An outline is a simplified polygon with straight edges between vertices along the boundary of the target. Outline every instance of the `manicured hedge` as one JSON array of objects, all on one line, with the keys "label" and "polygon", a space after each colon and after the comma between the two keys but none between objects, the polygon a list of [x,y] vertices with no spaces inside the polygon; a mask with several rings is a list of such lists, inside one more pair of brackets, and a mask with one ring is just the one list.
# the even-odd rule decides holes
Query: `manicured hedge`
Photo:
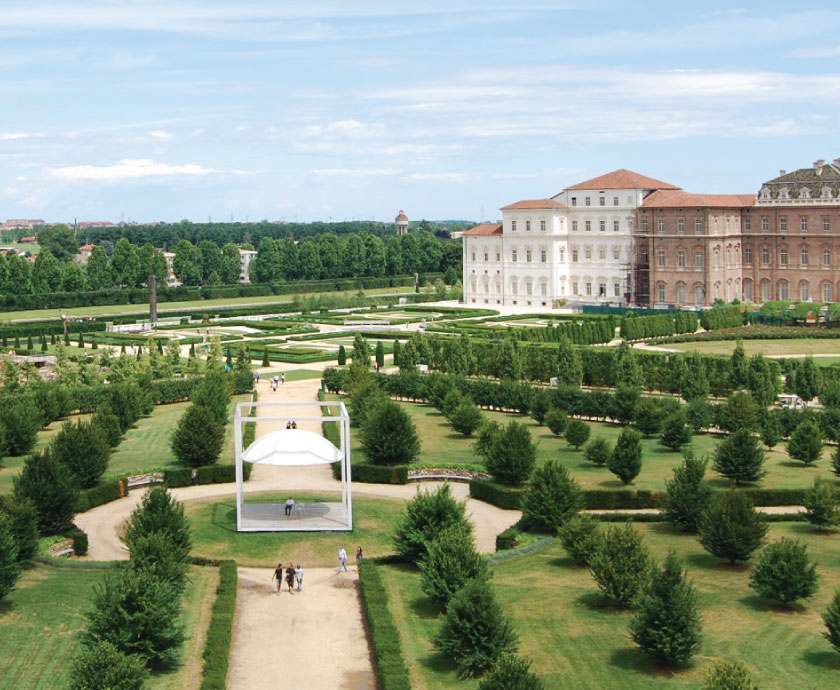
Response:
[{"label": "manicured hedge", "polygon": [[[193,468],[179,467],[168,468],[164,470],[164,484],[168,487],[172,488],[188,486],[195,484],[231,483],[235,481],[235,464],[216,464],[195,468],[196,479],[193,483]],[[253,466],[248,463],[243,463],[243,479],[249,480]]]},{"label": "manicured hedge", "polygon": [[373,560],[365,559],[359,566],[359,578],[362,603],[373,652],[373,659],[379,690],[411,690],[410,678],[402,652],[399,632],[395,624],[388,605],[388,594],[378,570],[378,566]]},{"label": "manicured hedge", "polygon": [[520,509],[524,495],[525,490],[521,488],[508,487],[497,483],[491,480],[471,480],[469,483],[471,497],[491,504],[504,509]]},{"label": "manicured hedge", "polygon": [[208,628],[203,655],[204,663],[201,690],[226,690],[227,677],[236,601],[237,585],[237,567],[235,561],[227,560],[219,563],[219,582]]},{"label": "manicured hedge", "polygon": [[734,305],[720,305],[704,311],[701,314],[700,322],[704,329],[711,330],[723,328],[728,328],[743,325],[744,321],[744,315],[740,306]]},{"label": "manicured hedge", "polygon": [[659,508],[662,504],[664,493],[645,490],[583,490],[585,508],[594,510],[637,509]]},{"label": "manicured hedge", "polygon": [[[351,465],[351,477],[353,482],[364,483],[395,484],[407,484],[410,465],[381,466],[364,463],[356,463]],[[334,478],[341,479],[341,466],[339,462],[330,464]]]},{"label": "manicured hedge", "polygon": [[520,533],[515,524],[497,535],[496,540],[496,550],[499,551],[512,549],[517,546]]},{"label": "manicured hedge", "polygon": [[88,536],[84,531],[79,528],[74,526],[67,536],[72,539],[72,546],[74,555],[79,556],[83,556],[87,554],[88,550]]},{"label": "manicured hedge", "polygon": [[88,489],[81,489],[76,500],[75,513],[84,513],[93,508],[118,499],[126,495],[126,480],[123,478],[117,478],[100,481],[99,485]]},{"label": "manicured hedge", "polygon": [[677,333],[692,333],[697,330],[698,322],[697,316],[694,312],[682,311],[676,311],[650,315],[625,315],[621,320],[620,333],[623,338],[630,340],[635,340],[659,336],[665,336]]}]

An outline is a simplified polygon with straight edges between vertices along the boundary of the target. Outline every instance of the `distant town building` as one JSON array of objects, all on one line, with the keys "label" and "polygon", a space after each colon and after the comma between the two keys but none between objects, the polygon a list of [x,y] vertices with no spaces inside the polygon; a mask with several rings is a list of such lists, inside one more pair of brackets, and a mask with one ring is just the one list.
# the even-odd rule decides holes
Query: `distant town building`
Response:
[{"label": "distant town building", "polygon": [[0,225],[0,229],[4,230],[25,229],[32,229],[37,226],[44,225],[45,221],[42,219],[7,219],[6,222]]},{"label": "distant town building", "polygon": [[76,224],[79,229],[102,228],[116,227],[114,223],[110,221],[81,221]]},{"label": "distant town building", "polygon": [[397,233],[400,236],[406,235],[408,232],[409,224],[409,220],[407,216],[401,209],[395,219],[395,222]]},{"label": "distant town building", "polygon": [[18,239],[18,243],[25,244],[37,244],[37,236],[25,236]]},{"label": "distant town building", "polygon": [[75,257],[74,256],[76,262],[82,265],[86,265],[88,262],[94,248],[94,244],[85,244],[80,246],[77,253]]},{"label": "distant town building", "polygon": [[240,260],[240,268],[241,266],[239,282],[247,284],[250,283],[250,267],[253,260],[257,256],[257,251],[239,248]]},{"label": "distant town building", "polygon": [[174,272],[174,264],[175,252],[164,251],[162,252],[165,262],[166,268],[165,283],[167,287],[179,287],[181,284]]}]

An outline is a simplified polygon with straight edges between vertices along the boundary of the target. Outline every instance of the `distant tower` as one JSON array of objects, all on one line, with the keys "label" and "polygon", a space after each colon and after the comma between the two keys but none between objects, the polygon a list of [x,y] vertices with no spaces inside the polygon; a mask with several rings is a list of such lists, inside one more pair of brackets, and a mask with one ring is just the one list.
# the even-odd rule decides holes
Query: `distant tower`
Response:
[{"label": "distant tower", "polygon": [[395,219],[395,223],[397,230],[397,234],[401,236],[408,234],[409,219],[401,209]]}]

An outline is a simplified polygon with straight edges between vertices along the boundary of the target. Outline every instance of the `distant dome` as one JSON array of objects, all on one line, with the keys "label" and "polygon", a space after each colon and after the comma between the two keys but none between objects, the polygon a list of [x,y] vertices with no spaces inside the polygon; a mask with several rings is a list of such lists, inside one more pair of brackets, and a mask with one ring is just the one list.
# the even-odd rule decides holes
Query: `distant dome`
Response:
[{"label": "distant dome", "polygon": [[400,210],[398,215],[396,216],[395,221],[397,223],[406,223],[408,222],[408,218],[405,214],[403,210]]}]

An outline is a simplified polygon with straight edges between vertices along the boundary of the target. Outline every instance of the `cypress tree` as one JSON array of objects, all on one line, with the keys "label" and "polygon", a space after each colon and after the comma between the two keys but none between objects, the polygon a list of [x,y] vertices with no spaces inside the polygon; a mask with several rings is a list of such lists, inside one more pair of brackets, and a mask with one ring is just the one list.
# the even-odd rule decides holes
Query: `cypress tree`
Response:
[{"label": "cypress tree", "polygon": [[346,350],[343,344],[340,344],[338,351],[338,358],[337,362],[340,367],[346,365],[347,358],[346,355]]},{"label": "cypress tree", "polygon": [[828,608],[825,612],[822,617],[826,627],[826,631],[823,635],[837,652],[840,653],[840,589],[838,589],[835,594]]},{"label": "cypress tree", "polygon": [[30,335],[28,336],[27,337],[27,352],[31,353],[34,349],[33,337]]},{"label": "cypress tree", "polygon": [[738,340],[732,355],[731,362],[731,367],[732,387],[736,390],[744,388],[748,385],[749,367],[749,363],[746,357],[742,341]]},{"label": "cypress tree", "polygon": [[265,346],[263,350],[262,363],[262,367],[266,367],[270,366],[269,354],[267,345]]},{"label": "cypress tree", "polygon": [[398,340],[394,340],[393,345],[393,365],[399,367],[400,365],[401,342]]},{"label": "cypress tree", "polygon": [[629,484],[637,477],[641,469],[642,463],[641,435],[635,429],[625,428],[621,433],[607,463],[607,468],[621,480],[623,484]]},{"label": "cypress tree", "polygon": [[375,350],[375,362],[377,367],[381,369],[384,365],[385,355],[383,342],[380,340],[378,340]]},{"label": "cypress tree", "polygon": [[554,534],[559,527],[577,514],[584,504],[582,491],[565,466],[553,458],[534,470],[529,482],[528,488],[523,499],[523,524],[530,528]]},{"label": "cypress tree", "polygon": [[665,518],[679,529],[688,532],[696,532],[702,515],[708,503],[712,493],[712,489],[704,480],[707,463],[707,459],[696,457],[690,448],[685,452],[683,463],[673,469],[673,479],[665,481],[666,491],[663,504]]},{"label": "cypress tree", "polygon": [[765,453],[758,440],[748,429],[741,429],[728,436],[717,446],[714,456],[714,469],[724,476],[734,481],[737,485],[758,481],[765,473],[763,468]]},{"label": "cypress tree", "polygon": [[17,538],[14,533],[12,519],[0,511],[0,601],[8,595],[14,588],[20,573]]},{"label": "cypress tree", "polygon": [[749,497],[739,492],[729,491],[713,495],[702,515],[699,524],[700,543],[708,552],[733,564],[738,561],[747,561],[754,551],[762,545],[768,529],[767,522],[753,509],[753,504]]}]

